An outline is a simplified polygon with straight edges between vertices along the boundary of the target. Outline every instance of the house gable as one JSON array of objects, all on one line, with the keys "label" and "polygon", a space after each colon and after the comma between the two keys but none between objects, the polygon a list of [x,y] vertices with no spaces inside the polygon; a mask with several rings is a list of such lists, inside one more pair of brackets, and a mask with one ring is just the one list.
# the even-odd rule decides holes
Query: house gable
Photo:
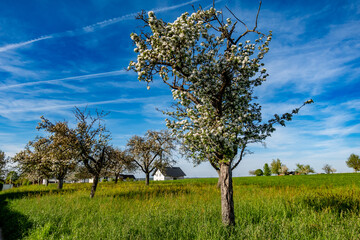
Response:
[{"label": "house gable", "polygon": [[153,177],[154,175],[154,180],[170,180],[183,179],[186,174],[182,171],[180,167],[166,167],[163,169],[158,169],[154,172]]}]

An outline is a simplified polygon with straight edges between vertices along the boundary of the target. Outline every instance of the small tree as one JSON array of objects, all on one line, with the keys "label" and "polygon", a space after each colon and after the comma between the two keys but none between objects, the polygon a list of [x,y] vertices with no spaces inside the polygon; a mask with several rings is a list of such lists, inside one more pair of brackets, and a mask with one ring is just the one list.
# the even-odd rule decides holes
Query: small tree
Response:
[{"label": "small tree", "polygon": [[[241,161],[248,143],[261,142],[275,130],[274,123],[285,125],[285,121],[290,120],[294,114],[298,113],[299,108],[281,116],[277,115],[266,123],[262,123],[261,106],[255,102],[254,88],[261,85],[266,79],[267,75],[263,65],[260,61],[269,50],[268,46],[272,37],[270,32],[267,36],[257,30],[258,10],[254,28],[249,29],[245,23],[234,16],[237,21],[232,22],[230,18],[226,18],[221,11],[217,11],[213,8],[206,10],[200,9],[189,16],[187,12],[171,23],[167,23],[155,16],[154,12],[140,14],[138,18],[145,23],[145,27],[140,34],[131,34],[132,39],[136,45],[134,51],[138,53],[137,62],[131,62],[128,69],[132,69],[138,73],[138,80],[146,82],[149,89],[149,83],[153,81],[154,75],[159,75],[164,83],[170,87],[175,101],[174,111],[163,111],[171,118],[166,120],[168,128],[180,139],[187,150],[186,155],[197,163],[208,161],[220,171],[222,220],[225,225],[234,225],[235,221],[233,197],[232,176],[232,171]],[[256,39],[254,45],[248,40],[244,41],[244,37],[253,32]],[[236,29],[241,23],[245,30],[239,33]]]},{"label": "small tree", "polygon": [[332,168],[331,165],[327,164],[326,163],[322,169],[325,171],[326,174],[330,174],[336,172],[336,169]]},{"label": "small tree", "polygon": [[92,178],[92,175],[90,174],[85,166],[79,162],[77,166],[75,167],[74,171],[70,173],[70,174],[67,178],[72,181],[76,181],[76,182],[81,180],[88,179]]},{"label": "small tree", "polygon": [[303,174],[306,175],[310,173],[315,173],[314,169],[309,166],[311,165],[308,165],[296,164],[297,168],[295,171],[296,172],[299,174]]},{"label": "small tree", "polygon": [[15,171],[11,171],[7,174],[5,182],[9,184],[13,184],[15,182],[19,179],[19,176],[17,172]]},{"label": "small tree", "polygon": [[109,144],[110,138],[110,133],[106,129],[102,122],[107,114],[103,112],[96,112],[96,116],[92,116],[90,112],[86,110],[82,111],[76,107],[74,112],[77,122],[77,127],[74,129],[75,137],[74,141],[72,143],[75,148],[79,153],[79,158],[88,171],[93,177],[93,182],[90,195],[90,199],[94,197],[96,191],[100,176],[103,170],[106,169],[110,161],[111,153],[112,149]]},{"label": "small tree", "polygon": [[262,170],[260,169],[256,169],[254,173],[256,177],[257,176],[263,176],[264,175]]},{"label": "small tree", "polygon": [[115,176],[115,183],[117,183],[121,173],[124,171],[134,171],[137,167],[137,166],[134,162],[134,160],[129,152],[125,150],[123,151],[119,149],[113,149],[111,153],[110,161],[108,166],[107,173],[113,175],[111,176]]},{"label": "small tree", "polygon": [[128,147],[134,162],[139,167],[141,171],[145,173],[146,179],[145,184],[149,186],[150,173],[157,169],[165,167],[169,165],[175,161],[170,159],[173,150],[175,150],[175,139],[171,135],[169,131],[151,131],[149,130],[144,137],[134,136],[128,141],[127,145]]},{"label": "small tree", "polygon": [[46,152],[43,153],[43,159],[49,162],[50,167],[53,174],[58,181],[58,189],[62,189],[64,180],[70,171],[74,170],[77,163],[78,149],[74,148],[74,144],[72,144],[75,139],[75,135],[74,131],[69,128],[67,122],[56,122],[55,124],[51,123],[47,118],[41,117],[41,122],[39,123],[37,128],[38,130],[43,129],[51,135],[47,138],[49,142],[46,148]]},{"label": "small tree", "polygon": [[283,175],[287,175],[288,173],[288,167],[284,164],[282,164],[280,169],[279,174]]},{"label": "small tree", "polygon": [[273,159],[272,163],[271,164],[271,173],[278,175],[280,175],[282,163],[281,163],[280,159]]},{"label": "small tree", "polygon": [[53,176],[53,172],[51,167],[51,163],[48,160],[46,156],[48,149],[49,143],[49,139],[42,137],[38,137],[33,141],[29,141],[24,150],[23,150],[16,154],[13,158],[13,162],[18,164],[19,170],[20,168],[21,175],[29,179],[33,182],[38,182],[39,185],[42,179],[46,179],[46,184],[49,178]]},{"label": "small tree", "polygon": [[5,179],[6,173],[7,173],[7,169],[6,168],[9,161],[9,160],[6,156],[4,152],[1,149],[0,151],[0,181]]},{"label": "small tree", "polygon": [[271,176],[271,171],[268,164],[266,163],[265,162],[263,169],[264,176]]},{"label": "small tree", "polygon": [[355,173],[356,172],[360,171],[360,160],[359,155],[353,154],[351,154],[346,162],[347,166],[354,169]]}]

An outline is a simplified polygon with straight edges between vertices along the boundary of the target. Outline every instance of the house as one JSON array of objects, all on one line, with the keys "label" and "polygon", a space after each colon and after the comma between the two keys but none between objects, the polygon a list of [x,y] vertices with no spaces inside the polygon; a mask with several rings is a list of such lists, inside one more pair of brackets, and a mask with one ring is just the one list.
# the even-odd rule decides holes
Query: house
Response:
[{"label": "house", "polygon": [[187,175],[182,171],[180,167],[164,167],[166,168],[156,170],[153,175],[155,181],[164,180],[171,180],[184,179],[184,175],[185,176]]},{"label": "house", "polygon": [[53,183],[57,183],[57,179],[43,179],[42,182],[43,185],[45,185]]},{"label": "house", "polygon": [[124,174],[120,174],[119,177],[120,180],[125,181],[126,180],[127,181],[128,180],[133,181],[131,180],[136,180],[135,176],[134,175]]}]

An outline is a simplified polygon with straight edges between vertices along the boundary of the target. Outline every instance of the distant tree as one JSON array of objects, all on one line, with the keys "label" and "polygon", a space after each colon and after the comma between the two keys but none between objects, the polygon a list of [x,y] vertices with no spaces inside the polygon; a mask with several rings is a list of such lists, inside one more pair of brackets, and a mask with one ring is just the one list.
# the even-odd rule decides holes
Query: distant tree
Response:
[{"label": "distant tree", "polygon": [[265,162],[263,169],[264,176],[270,176],[271,175],[271,171],[269,165],[266,163]]},{"label": "distant tree", "polygon": [[262,169],[256,169],[254,173],[255,173],[256,176],[263,176],[264,175]]},{"label": "distant tree", "polygon": [[[255,28],[249,28],[240,20],[236,16],[234,23],[213,7],[208,10],[200,9],[192,14],[184,13],[172,23],[168,23],[159,18],[151,10],[148,14],[144,12],[137,17],[145,26],[139,34],[132,33],[131,37],[136,45],[134,51],[138,53],[137,62],[130,62],[129,68],[138,73],[138,80],[147,82],[148,87],[153,80],[155,75],[159,75],[165,85],[170,86],[175,102],[173,111],[163,111],[171,118],[166,120],[167,125],[186,147],[188,155],[196,163],[207,161],[220,170],[222,218],[224,225],[234,225],[235,221],[233,197],[232,170],[241,162],[247,143],[262,142],[275,131],[274,125],[278,123],[284,126],[286,121],[291,120],[293,115],[299,112],[299,108],[295,109],[290,113],[276,116],[267,122],[262,122],[261,111],[261,106],[255,102],[254,89],[266,80],[267,74],[261,62],[264,56],[269,50],[268,45],[272,38],[271,33],[267,35],[256,30],[259,11],[257,14]],[[254,43],[244,39],[252,32]],[[239,29],[241,24],[245,29]],[[305,104],[313,102],[308,100]]]},{"label": "distant tree", "polygon": [[346,162],[347,166],[354,169],[355,173],[356,172],[360,171],[360,160],[359,155],[353,154],[351,154]]},{"label": "distant tree", "polygon": [[0,180],[4,180],[7,172],[7,169],[6,168],[9,161],[9,160],[6,156],[4,152],[1,149],[0,152]]},{"label": "distant tree", "polygon": [[332,168],[331,165],[327,164],[326,163],[322,169],[325,171],[326,174],[330,174],[336,172],[336,169]]},{"label": "distant tree", "polygon": [[281,159],[273,159],[272,163],[271,164],[271,173],[278,175],[280,175],[281,168],[282,164],[280,160]]},{"label": "distant tree", "polygon": [[26,145],[25,149],[16,154],[13,158],[13,162],[17,164],[20,172],[23,177],[27,178],[33,182],[37,182],[40,184],[41,179],[48,180],[53,174],[50,161],[48,161],[46,156],[48,148],[49,143],[49,139],[42,137],[37,137],[35,140],[31,141]]},{"label": "distant tree", "polygon": [[5,182],[9,184],[14,184],[14,182],[16,182],[19,178],[19,176],[17,172],[15,171],[11,171],[7,174]]},{"label": "distant tree", "polygon": [[249,173],[249,175],[253,175],[256,176],[255,171],[256,170],[250,170]]},{"label": "distant tree", "polygon": [[77,162],[77,158],[79,154],[79,150],[75,148],[73,143],[75,139],[75,132],[69,128],[67,122],[60,122],[52,123],[47,119],[42,116],[40,122],[37,127],[38,131],[42,129],[49,133],[48,140],[49,142],[46,148],[46,152],[43,153],[43,160],[48,162],[53,175],[58,181],[58,189],[62,189],[64,180],[70,171],[74,170],[76,166]]},{"label": "distant tree", "polygon": [[80,162],[75,168],[73,172],[71,172],[69,176],[66,178],[68,179],[75,182],[83,180],[92,178],[92,176],[88,171],[86,167]]},{"label": "distant tree", "polygon": [[100,112],[96,111],[96,115],[92,116],[90,112],[86,109],[82,111],[78,108],[75,108],[74,113],[75,117],[77,121],[77,125],[74,131],[75,138],[72,144],[79,153],[79,158],[93,178],[93,182],[90,195],[90,199],[94,197],[96,191],[100,176],[103,170],[107,168],[110,161],[111,154],[112,148],[109,143],[110,139],[110,134],[103,123],[104,119],[107,114],[102,111]]},{"label": "distant tree", "polygon": [[288,173],[288,168],[285,164],[281,164],[280,171],[279,169],[279,174],[283,175],[287,175]]},{"label": "distant tree", "polygon": [[145,173],[146,179],[145,184],[149,186],[150,173],[156,169],[160,169],[169,165],[175,161],[170,159],[173,150],[175,150],[175,138],[171,135],[169,131],[164,130],[160,131],[151,131],[149,130],[144,137],[134,136],[127,142],[128,149],[135,163],[141,171]]},{"label": "distant tree", "polygon": [[295,171],[296,172],[299,174],[303,174],[306,175],[310,173],[314,173],[315,172],[313,168],[309,167],[311,166],[309,165],[296,164],[297,167]]},{"label": "distant tree", "polygon": [[133,158],[129,152],[125,150],[123,151],[119,149],[113,149],[111,153],[110,161],[108,166],[107,173],[113,175],[111,176],[115,176],[115,183],[117,183],[121,173],[125,171],[129,172],[133,171],[138,167],[135,163]]}]

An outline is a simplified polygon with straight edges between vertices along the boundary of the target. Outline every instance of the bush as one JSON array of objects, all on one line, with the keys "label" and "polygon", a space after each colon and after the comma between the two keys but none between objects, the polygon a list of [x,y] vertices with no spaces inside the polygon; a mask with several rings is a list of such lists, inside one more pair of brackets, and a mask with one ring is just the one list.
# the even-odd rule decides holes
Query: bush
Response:
[{"label": "bush", "polygon": [[263,176],[264,173],[263,172],[261,169],[256,169],[258,170],[254,170],[256,171],[254,172],[256,176]]}]

